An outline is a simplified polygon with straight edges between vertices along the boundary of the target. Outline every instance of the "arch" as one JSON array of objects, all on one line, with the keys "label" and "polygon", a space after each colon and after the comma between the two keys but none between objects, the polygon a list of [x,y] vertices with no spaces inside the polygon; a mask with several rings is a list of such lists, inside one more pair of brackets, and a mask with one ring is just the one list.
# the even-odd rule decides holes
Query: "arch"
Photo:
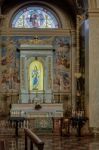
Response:
[{"label": "arch", "polygon": [[60,23],[57,15],[51,10],[50,9],[43,6],[35,5],[28,5],[21,8],[22,9],[17,10],[15,14],[13,15],[11,23],[12,28],[58,28],[60,27]]},{"label": "arch", "polygon": [[32,91],[42,91],[43,89],[43,78],[44,70],[43,66],[41,62],[37,60],[35,60],[31,62],[29,66],[29,74],[28,72],[29,78],[29,90]]}]

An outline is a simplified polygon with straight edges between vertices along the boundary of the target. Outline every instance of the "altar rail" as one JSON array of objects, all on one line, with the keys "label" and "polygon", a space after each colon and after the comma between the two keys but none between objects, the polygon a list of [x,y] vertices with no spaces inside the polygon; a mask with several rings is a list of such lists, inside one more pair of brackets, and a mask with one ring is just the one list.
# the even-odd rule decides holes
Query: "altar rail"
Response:
[{"label": "altar rail", "polygon": [[35,133],[31,132],[31,130],[27,128],[24,129],[25,135],[25,150],[28,150],[28,146],[27,141],[29,137],[30,141],[30,150],[33,150],[34,143],[35,145],[38,149],[39,150],[43,150],[44,148],[44,142],[42,142],[42,141]]}]

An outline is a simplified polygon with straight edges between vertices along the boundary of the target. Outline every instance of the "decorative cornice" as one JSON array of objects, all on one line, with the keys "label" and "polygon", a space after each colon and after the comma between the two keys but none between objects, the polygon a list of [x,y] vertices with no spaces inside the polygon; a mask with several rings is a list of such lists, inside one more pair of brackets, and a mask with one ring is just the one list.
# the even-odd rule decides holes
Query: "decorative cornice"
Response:
[{"label": "decorative cornice", "polygon": [[4,30],[2,30],[1,35],[3,35],[8,36],[6,35],[11,36],[28,36],[39,35],[54,36],[70,35],[72,35],[70,34],[75,32],[75,30],[69,29],[49,29],[51,30],[47,29],[49,30],[43,29],[39,30],[27,29],[13,29],[9,28],[8,27],[7,32]]},{"label": "decorative cornice", "polygon": [[43,39],[43,40],[38,38],[37,36],[32,39],[20,39],[19,42],[20,45],[24,44],[27,45],[52,45],[53,39],[53,37],[47,39]]},{"label": "decorative cornice", "polygon": [[88,9],[88,17],[99,17],[99,8],[95,9]]},{"label": "decorative cornice", "polygon": [[[19,45],[21,46],[17,49],[22,50],[26,51],[24,50],[28,51],[26,50],[30,51],[29,50],[31,51],[32,50],[42,50],[40,49],[45,50],[53,50],[53,48],[54,50],[53,45],[43,45],[37,44],[39,45],[27,44],[21,44],[23,45]],[[26,43],[27,43],[27,42],[26,41]]]}]

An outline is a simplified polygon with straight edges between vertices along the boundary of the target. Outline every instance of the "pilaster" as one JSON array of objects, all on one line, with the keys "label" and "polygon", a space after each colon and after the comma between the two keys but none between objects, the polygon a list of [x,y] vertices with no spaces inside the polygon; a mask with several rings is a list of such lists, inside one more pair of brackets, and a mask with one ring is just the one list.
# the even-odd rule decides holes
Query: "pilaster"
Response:
[{"label": "pilaster", "polygon": [[88,0],[88,5],[90,9],[96,8],[96,4],[98,3],[95,2],[99,0]]},{"label": "pilaster", "polygon": [[[99,79],[99,29],[98,31],[99,27],[99,9],[95,10],[90,10],[89,13],[89,126],[96,129],[97,128],[99,128],[99,81],[98,83]],[[96,130],[95,131],[96,133]]]}]

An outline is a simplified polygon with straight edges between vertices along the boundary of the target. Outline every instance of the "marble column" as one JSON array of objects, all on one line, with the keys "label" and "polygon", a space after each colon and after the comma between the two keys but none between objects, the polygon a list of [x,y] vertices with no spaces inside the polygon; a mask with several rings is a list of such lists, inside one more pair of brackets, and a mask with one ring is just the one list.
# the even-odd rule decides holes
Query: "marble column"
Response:
[{"label": "marble column", "polygon": [[72,59],[72,67],[71,65],[72,73],[72,109],[75,110],[76,109],[75,106],[75,99],[76,87],[75,89],[76,82],[75,78],[76,64],[76,42],[75,38],[76,40],[75,33],[77,31],[71,31],[71,51],[72,57],[71,55]]}]

